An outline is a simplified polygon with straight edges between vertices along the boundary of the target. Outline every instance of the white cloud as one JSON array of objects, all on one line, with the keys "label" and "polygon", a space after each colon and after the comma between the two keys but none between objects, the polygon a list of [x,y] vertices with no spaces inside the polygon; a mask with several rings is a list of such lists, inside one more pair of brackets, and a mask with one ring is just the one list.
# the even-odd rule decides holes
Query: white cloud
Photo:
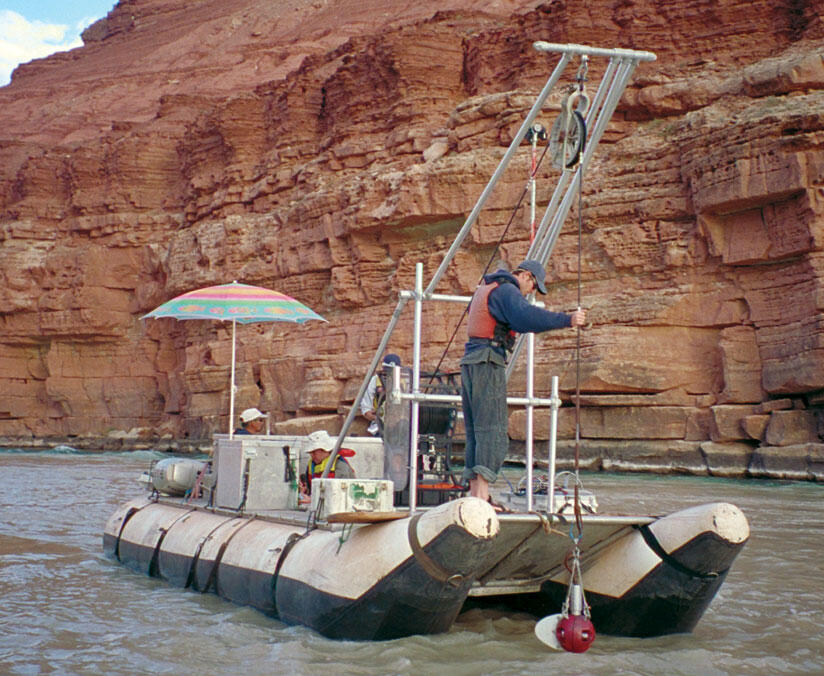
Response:
[{"label": "white cloud", "polygon": [[61,51],[66,51],[83,45],[80,32],[95,19],[91,19],[86,23],[80,22],[73,28],[60,24],[49,24],[38,21],[30,21],[16,12],[8,10],[0,10],[0,87],[10,83],[11,73],[17,65]]}]

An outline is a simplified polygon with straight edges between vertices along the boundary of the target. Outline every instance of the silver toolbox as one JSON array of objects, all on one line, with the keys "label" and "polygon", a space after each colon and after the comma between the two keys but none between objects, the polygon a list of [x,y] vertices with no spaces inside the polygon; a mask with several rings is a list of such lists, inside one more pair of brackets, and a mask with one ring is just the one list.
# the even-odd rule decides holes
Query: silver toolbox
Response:
[{"label": "silver toolbox", "polygon": [[272,510],[296,509],[298,501],[298,483],[300,442],[296,436],[293,440],[283,438],[273,439],[261,436],[245,435],[232,438],[220,438],[216,440],[215,458],[217,475],[217,484],[215,492],[215,505],[222,508],[239,509],[250,512]]}]

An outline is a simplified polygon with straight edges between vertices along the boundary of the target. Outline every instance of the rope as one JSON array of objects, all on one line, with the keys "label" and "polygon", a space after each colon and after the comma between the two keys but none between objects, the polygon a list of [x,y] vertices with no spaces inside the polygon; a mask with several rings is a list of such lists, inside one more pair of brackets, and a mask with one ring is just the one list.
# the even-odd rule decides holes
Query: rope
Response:
[{"label": "rope", "polygon": [[590,607],[587,601],[584,593],[582,576],[580,566],[580,551],[577,544],[568,559],[571,559],[571,567],[565,559],[565,565],[570,572],[570,581],[565,599],[562,605],[561,613],[565,618],[571,614],[576,615],[584,615],[587,619],[591,617]]},{"label": "rope", "polygon": [[191,503],[194,499],[199,499],[201,495],[202,482],[205,475],[211,467],[211,462],[206,462],[201,470],[198,472],[194,486],[188,491],[188,496],[186,502],[187,504]]},{"label": "rope", "polygon": [[[578,543],[583,535],[583,524],[581,510],[580,487],[580,425],[581,341],[582,328],[579,324],[576,328],[576,343],[575,354],[576,366],[575,389],[575,436],[574,469],[575,480],[574,493],[574,510],[576,535],[573,535],[573,527],[570,528],[570,536],[575,543],[576,551]],[[581,310],[582,300],[582,244],[583,222],[583,203],[582,194],[584,179],[584,164],[579,164],[580,179],[578,185],[578,213],[577,234],[578,240],[577,263],[577,309]],[[576,78],[581,95],[585,95],[585,85],[588,66],[588,58],[584,56]],[[586,142],[586,131],[581,145],[583,149]]]},{"label": "rope", "polygon": [[[575,353],[576,365],[575,406],[575,438],[574,469],[575,473],[574,500],[575,525],[578,539],[582,537],[583,526],[581,512],[579,487],[580,453],[580,398],[581,364],[581,338],[582,326],[576,326],[576,349]],[[580,165],[579,170],[581,175],[578,187],[578,242],[577,265],[577,308],[581,310],[582,296],[582,247],[583,213],[582,189],[583,183],[583,165]]]},{"label": "rope", "polygon": [[352,523],[344,523],[338,538],[338,547],[335,554],[339,553],[343,545],[349,538],[352,532],[354,524]]}]

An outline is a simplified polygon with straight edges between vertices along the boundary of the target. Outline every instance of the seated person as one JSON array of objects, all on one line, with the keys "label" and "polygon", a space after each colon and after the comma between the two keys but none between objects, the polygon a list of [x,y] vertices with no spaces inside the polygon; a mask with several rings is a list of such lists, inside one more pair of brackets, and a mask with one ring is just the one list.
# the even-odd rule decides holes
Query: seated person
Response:
[{"label": "seated person", "polygon": [[[310,457],[306,467],[300,478],[300,488],[302,496],[308,496],[311,492],[311,479],[321,477],[327,465],[336,441],[324,430],[319,430],[308,435],[306,445]],[[355,478],[355,473],[346,458],[355,456],[355,452],[350,449],[341,448],[326,478]]]},{"label": "seated person", "polygon": [[[362,415],[369,421],[368,433],[376,437],[380,431],[378,417],[382,415],[382,407],[385,396],[384,388],[380,380],[380,376],[376,373],[372,377],[360,402],[360,410]],[[401,360],[399,356],[394,354],[388,354],[384,356],[382,364],[380,368],[387,373],[391,373],[391,367],[395,365],[401,366]]]},{"label": "seated person", "polygon": [[264,414],[258,408],[250,408],[243,411],[239,416],[241,427],[235,430],[234,435],[255,435],[262,434],[264,429],[264,420],[268,418],[268,414]]}]

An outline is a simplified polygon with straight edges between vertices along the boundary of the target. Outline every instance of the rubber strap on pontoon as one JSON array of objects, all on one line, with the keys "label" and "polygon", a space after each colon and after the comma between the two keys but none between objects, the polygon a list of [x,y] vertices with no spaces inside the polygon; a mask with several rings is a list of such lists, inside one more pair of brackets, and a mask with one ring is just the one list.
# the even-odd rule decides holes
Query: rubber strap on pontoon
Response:
[{"label": "rubber strap on pontoon", "polygon": [[275,569],[272,575],[271,594],[273,604],[277,609],[276,596],[277,582],[279,574],[287,556],[291,551],[295,544],[309,535],[313,531],[307,530],[302,533],[290,533],[276,564]]},{"label": "rubber strap on pontoon", "polygon": [[256,515],[252,515],[246,522],[242,524],[223,542],[222,542],[215,558],[213,566],[207,579],[205,587],[200,591],[203,593],[208,592],[209,588],[214,584],[217,577],[217,571],[223,556],[228,545],[238,532],[244,528],[247,525],[256,519]]},{"label": "rubber strap on pontoon", "polygon": [[424,512],[419,512],[410,519],[408,530],[408,540],[415,559],[429,576],[438,581],[456,587],[460,586],[463,581],[463,575],[458,573],[454,574],[450,573],[428,555],[423,549],[417,537],[417,523]]},{"label": "rubber strap on pontoon", "polygon": [[148,503],[142,507],[133,507],[128,510],[122,522],[115,542],[114,553],[115,558],[118,562],[123,563],[119,556],[119,548],[122,535],[126,525],[131,518],[145,507],[153,503]]},{"label": "rubber strap on pontoon", "polygon": [[188,588],[191,587],[197,591],[197,589],[194,585],[195,579],[195,572],[197,564],[198,564],[200,555],[205,544],[219,528],[229,521],[233,520],[234,517],[228,517],[223,521],[222,521],[205,536],[200,541],[197,546],[191,561],[184,588]]},{"label": "rubber strap on pontoon", "polygon": [[665,563],[676,570],[684,574],[694,578],[705,579],[713,579],[725,574],[728,572],[729,568],[722,571],[703,573],[693,570],[682,563],[666,552],[660,543],[650,529],[649,525],[633,526],[638,529],[649,548]]},{"label": "rubber strap on pontoon", "polygon": [[148,574],[149,577],[157,577],[157,568],[160,549],[165,537],[174,525],[182,519],[196,510],[192,508],[177,518],[166,528],[159,529],[161,534],[155,546],[151,560],[149,565]]}]

